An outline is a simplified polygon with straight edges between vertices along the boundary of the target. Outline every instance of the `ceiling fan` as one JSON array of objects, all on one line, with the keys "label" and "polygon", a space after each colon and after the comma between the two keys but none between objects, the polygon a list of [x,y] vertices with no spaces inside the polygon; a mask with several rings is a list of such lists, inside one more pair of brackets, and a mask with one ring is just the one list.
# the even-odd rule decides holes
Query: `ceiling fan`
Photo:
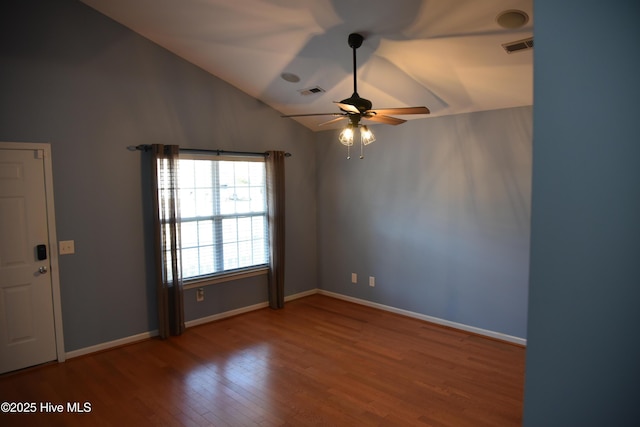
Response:
[{"label": "ceiling fan", "polygon": [[[356,51],[362,44],[364,37],[358,33],[353,33],[348,36],[348,43],[353,52],[353,82],[354,88],[353,93],[350,97],[338,102],[334,101],[342,112],[328,113],[317,113],[285,115],[280,117],[326,116],[336,116],[336,118],[330,120],[319,124],[321,126],[331,124],[348,118],[349,122],[348,128],[358,128],[361,119],[384,124],[397,125],[404,123],[406,120],[390,116],[391,115],[399,115],[430,114],[429,108],[423,106],[417,107],[386,108],[384,109],[372,109],[372,103],[370,100],[360,97],[357,91]],[[341,142],[346,145],[351,145],[344,142],[341,135]],[[369,133],[368,128],[364,130]]]}]

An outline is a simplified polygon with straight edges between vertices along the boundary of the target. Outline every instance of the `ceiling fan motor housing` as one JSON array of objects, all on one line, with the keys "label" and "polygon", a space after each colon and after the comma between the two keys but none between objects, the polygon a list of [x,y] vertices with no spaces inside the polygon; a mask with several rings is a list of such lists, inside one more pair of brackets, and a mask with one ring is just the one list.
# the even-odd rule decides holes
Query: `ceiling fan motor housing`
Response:
[{"label": "ceiling fan motor housing", "polygon": [[353,93],[351,97],[340,101],[343,104],[347,104],[351,105],[355,107],[362,113],[372,109],[372,103],[370,100],[362,98],[356,93]]}]

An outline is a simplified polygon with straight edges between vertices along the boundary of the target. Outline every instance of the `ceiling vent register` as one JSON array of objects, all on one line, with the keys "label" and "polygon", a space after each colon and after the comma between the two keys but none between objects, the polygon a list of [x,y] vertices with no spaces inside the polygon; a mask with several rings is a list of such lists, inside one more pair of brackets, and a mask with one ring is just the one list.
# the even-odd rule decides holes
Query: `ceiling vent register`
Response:
[{"label": "ceiling vent register", "polygon": [[503,44],[502,45],[507,54],[533,49],[534,45],[533,37],[525,39],[511,42]]},{"label": "ceiling vent register", "polygon": [[305,96],[319,94],[324,92],[326,91],[318,86],[317,86],[297,91],[302,95]]}]

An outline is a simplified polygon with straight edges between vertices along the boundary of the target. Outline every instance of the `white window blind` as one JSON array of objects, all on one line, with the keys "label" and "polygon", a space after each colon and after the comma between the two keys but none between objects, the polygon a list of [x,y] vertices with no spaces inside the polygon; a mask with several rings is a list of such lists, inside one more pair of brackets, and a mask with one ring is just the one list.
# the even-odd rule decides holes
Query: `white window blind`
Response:
[{"label": "white window blind", "polygon": [[180,154],[178,179],[179,191],[183,276],[186,281],[238,270],[264,266],[268,265],[268,236],[265,163],[263,158],[238,158]]}]

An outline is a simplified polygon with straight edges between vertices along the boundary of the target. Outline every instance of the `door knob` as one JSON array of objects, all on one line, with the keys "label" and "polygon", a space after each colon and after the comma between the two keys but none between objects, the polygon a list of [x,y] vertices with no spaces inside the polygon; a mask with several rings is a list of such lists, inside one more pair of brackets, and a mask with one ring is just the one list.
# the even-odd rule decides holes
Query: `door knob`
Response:
[{"label": "door knob", "polygon": [[41,266],[39,269],[39,273],[43,274],[47,272],[47,267],[45,266]]}]

